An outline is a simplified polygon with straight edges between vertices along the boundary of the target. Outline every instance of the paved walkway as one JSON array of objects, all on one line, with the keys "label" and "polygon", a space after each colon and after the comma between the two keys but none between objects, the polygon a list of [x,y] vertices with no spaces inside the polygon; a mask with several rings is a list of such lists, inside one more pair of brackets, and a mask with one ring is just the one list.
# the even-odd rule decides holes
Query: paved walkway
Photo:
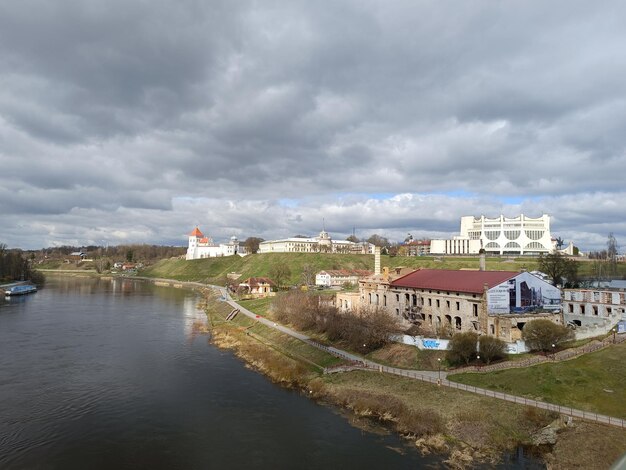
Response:
[{"label": "paved walkway", "polygon": [[301,340],[315,347],[323,350],[335,356],[360,364],[366,369],[383,372],[414,379],[485,396],[556,412],[569,416],[622,428],[626,428],[626,420],[599,414],[525,398],[449,381],[445,371],[423,371],[409,370],[386,366],[342,350],[336,348],[323,345],[313,340],[308,336],[256,314],[236,303],[230,296],[225,288],[218,286],[207,286],[219,290],[222,296],[222,300],[241,313],[269,327]]}]

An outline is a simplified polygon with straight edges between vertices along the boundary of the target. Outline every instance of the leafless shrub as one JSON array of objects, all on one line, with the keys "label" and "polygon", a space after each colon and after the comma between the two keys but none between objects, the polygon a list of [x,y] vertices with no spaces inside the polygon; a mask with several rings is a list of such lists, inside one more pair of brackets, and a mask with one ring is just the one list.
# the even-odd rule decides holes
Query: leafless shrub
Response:
[{"label": "leafless shrub", "polygon": [[352,349],[363,353],[367,353],[383,346],[389,342],[392,335],[396,334],[401,330],[396,319],[383,310],[376,308],[368,308],[353,312],[339,313],[335,307],[321,301],[318,295],[299,291],[291,291],[276,298],[273,304],[272,309],[277,320],[288,323],[301,330],[313,330],[320,333],[325,333],[330,341],[345,341]]},{"label": "leafless shrub", "polygon": [[417,436],[432,435],[442,433],[445,429],[444,421],[440,414],[437,411],[428,409],[419,409],[417,410],[409,410],[400,416],[397,426],[400,432]]}]

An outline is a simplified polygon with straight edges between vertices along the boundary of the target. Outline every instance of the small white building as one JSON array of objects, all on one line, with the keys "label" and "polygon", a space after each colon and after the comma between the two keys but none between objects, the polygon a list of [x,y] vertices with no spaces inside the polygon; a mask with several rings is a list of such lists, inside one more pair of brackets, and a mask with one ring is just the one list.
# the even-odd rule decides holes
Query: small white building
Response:
[{"label": "small white building", "polygon": [[228,243],[215,244],[211,238],[205,236],[197,227],[189,234],[188,241],[188,248],[186,256],[187,260],[236,255],[245,256],[247,253],[245,246],[238,241],[237,237],[233,236]]},{"label": "small white building", "polygon": [[337,286],[341,286],[347,283],[351,283],[356,285],[361,278],[373,275],[372,271],[362,270],[324,270],[316,274],[315,284],[318,286],[324,286],[328,287]]}]

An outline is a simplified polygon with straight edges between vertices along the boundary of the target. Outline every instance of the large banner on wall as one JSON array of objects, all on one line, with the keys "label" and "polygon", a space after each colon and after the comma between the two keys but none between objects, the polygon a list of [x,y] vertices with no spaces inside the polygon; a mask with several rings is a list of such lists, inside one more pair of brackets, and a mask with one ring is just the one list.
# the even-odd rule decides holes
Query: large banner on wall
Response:
[{"label": "large banner on wall", "polygon": [[488,313],[518,313],[531,312],[539,310],[561,310],[561,294],[560,290],[549,283],[538,278],[529,273],[521,273],[511,279],[488,290],[487,295]]}]

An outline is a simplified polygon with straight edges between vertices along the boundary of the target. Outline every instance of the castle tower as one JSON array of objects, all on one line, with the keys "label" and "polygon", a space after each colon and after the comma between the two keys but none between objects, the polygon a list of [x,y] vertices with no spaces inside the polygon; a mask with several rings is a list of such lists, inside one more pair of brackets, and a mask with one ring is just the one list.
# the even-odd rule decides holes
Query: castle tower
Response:
[{"label": "castle tower", "polygon": [[188,236],[188,248],[186,256],[187,260],[195,259],[196,250],[198,243],[200,239],[204,238],[203,234],[197,226]]}]

